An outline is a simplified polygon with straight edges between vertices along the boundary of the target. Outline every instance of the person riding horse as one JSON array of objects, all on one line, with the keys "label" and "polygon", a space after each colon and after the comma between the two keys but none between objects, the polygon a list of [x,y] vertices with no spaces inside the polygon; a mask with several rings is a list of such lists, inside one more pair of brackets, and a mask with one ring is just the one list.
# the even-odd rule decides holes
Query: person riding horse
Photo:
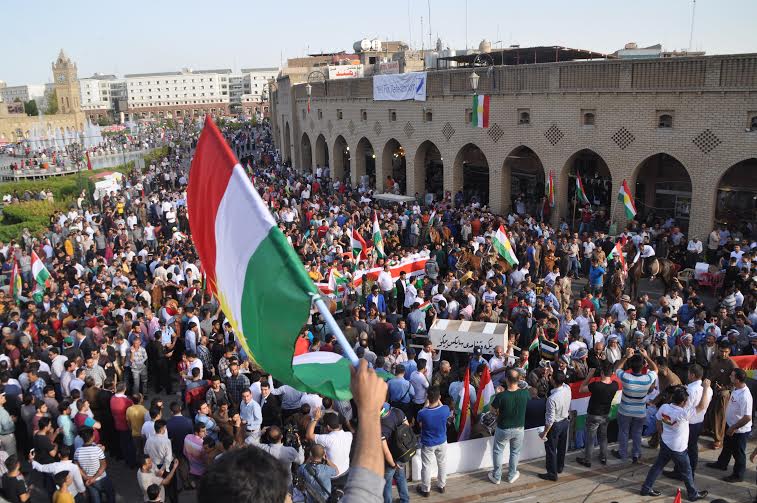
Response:
[{"label": "person riding horse", "polygon": [[634,263],[640,258],[642,262],[642,272],[649,275],[653,280],[659,269],[655,255],[655,249],[647,242],[639,245],[639,249],[637,253],[638,257],[634,259]]}]

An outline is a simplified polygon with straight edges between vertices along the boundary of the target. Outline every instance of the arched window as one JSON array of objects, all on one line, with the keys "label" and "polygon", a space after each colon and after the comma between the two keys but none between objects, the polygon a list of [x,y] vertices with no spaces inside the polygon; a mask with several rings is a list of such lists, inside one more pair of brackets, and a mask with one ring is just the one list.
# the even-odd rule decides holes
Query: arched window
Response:
[{"label": "arched window", "polygon": [[663,114],[659,116],[658,127],[659,128],[672,128],[673,126],[673,119],[672,115],[668,114]]},{"label": "arched window", "polygon": [[530,113],[526,111],[524,111],[519,113],[519,124],[530,124]]},{"label": "arched window", "polygon": [[757,131],[757,115],[751,117],[750,124],[750,131]]},{"label": "arched window", "polygon": [[591,112],[588,112],[583,114],[583,125],[587,126],[591,126],[595,125],[595,114]]}]

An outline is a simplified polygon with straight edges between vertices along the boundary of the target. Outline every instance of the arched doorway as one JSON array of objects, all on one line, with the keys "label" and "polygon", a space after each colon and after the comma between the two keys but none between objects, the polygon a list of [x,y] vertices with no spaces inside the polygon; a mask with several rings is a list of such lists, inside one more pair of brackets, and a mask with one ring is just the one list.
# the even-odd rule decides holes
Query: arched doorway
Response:
[{"label": "arched doorway", "polygon": [[427,140],[420,145],[415,156],[414,169],[418,172],[422,173],[423,179],[423,185],[416,183],[417,189],[422,187],[426,203],[429,204],[433,202],[442,200],[444,195],[444,178],[443,159],[437,146],[432,142]]},{"label": "arched doorway", "polygon": [[376,175],[375,162],[376,156],[372,145],[368,139],[364,137],[359,140],[355,154],[357,183],[365,188],[372,188],[376,186]]},{"label": "arched doorway", "polygon": [[454,160],[455,186],[456,191],[462,189],[464,202],[467,203],[475,201],[483,205],[489,205],[489,187],[490,179],[488,162],[484,154],[480,148],[474,144],[470,143],[462,147]]},{"label": "arched doorway", "polygon": [[302,165],[300,171],[305,172],[312,171],[313,166],[312,161],[312,149],[310,140],[307,133],[303,133],[301,144],[301,153]]},{"label": "arched doorway", "polygon": [[636,171],[634,196],[637,210],[636,220],[652,225],[656,223],[664,223],[672,218],[685,234],[688,230],[691,205],[692,185],[690,177],[684,165],[677,158],[665,153],[659,153],[649,157],[640,164]]},{"label": "arched doorway", "polygon": [[[388,192],[392,191],[395,193],[406,194],[406,154],[404,149],[400,143],[395,139],[390,139],[385,145],[382,155],[382,171],[384,178],[381,182],[383,185],[383,191]],[[394,189],[389,188],[390,183],[394,183]]]},{"label": "arched doorway", "polygon": [[[505,186],[503,190],[509,190],[513,211],[519,214],[540,215],[540,211],[543,207],[545,175],[542,163],[538,155],[530,148],[526,146],[519,146],[508,155],[504,163],[504,170],[510,174],[510,182],[509,187]],[[510,208],[504,208],[503,211],[510,211]]]},{"label": "arched doorway", "polygon": [[612,176],[606,163],[600,155],[589,149],[582,149],[571,156],[565,166],[563,171],[567,174],[566,183],[566,193],[559,197],[567,197],[567,208],[569,213],[564,216],[575,232],[580,228],[582,217],[581,211],[585,205],[577,196],[578,178],[579,176],[584,193],[589,202],[593,218],[592,224],[588,229],[608,231],[610,223],[612,196]]},{"label": "arched doorway", "polygon": [[283,143],[283,147],[282,151],[283,157],[284,162],[287,163],[291,162],[291,133],[290,126],[288,122],[286,122],[285,125]]},{"label": "arched doorway", "polygon": [[350,172],[350,150],[343,136],[339,135],[334,142],[333,153],[333,163],[331,175],[333,179],[341,180],[348,179]]},{"label": "arched doorway", "polygon": [[316,141],[316,147],[315,154],[316,166],[320,166],[322,168],[329,166],[329,156],[328,147],[324,135],[320,133]]},{"label": "arched doorway", "polygon": [[[726,226],[731,229],[738,229],[746,236],[750,236],[750,231],[745,224],[757,222],[757,158],[752,158],[740,162],[730,167],[721,178],[717,188],[717,195],[715,215],[716,223]],[[757,231],[754,227],[751,231],[751,238],[757,233]]]}]

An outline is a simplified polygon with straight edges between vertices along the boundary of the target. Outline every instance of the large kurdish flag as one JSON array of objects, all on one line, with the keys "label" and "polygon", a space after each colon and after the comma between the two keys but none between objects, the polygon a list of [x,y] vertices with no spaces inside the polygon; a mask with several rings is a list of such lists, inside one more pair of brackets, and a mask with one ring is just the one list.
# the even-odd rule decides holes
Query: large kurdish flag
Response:
[{"label": "large kurdish flag", "polygon": [[[576,415],[575,430],[579,430],[585,428],[586,415],[591,393],[580,393],[581,382],[570,383],[571,392],[572,396],[570,408],[571,411],[576,411]],[[617,412],[621,399],[622,394],[621,390],[622,386],[620,380],[614,375],[612,380],[618,383],[619,389],[616,393],[612,401],[610,410],[609,419],[613,420],[617,418]],[[600,380],[600,378],[596,377],[591,380],[591,382]]]},{"label": "large kurdish flag", "polygon": [[296,337],[309,316],[312,296],[318,294],[318,290],[306,273],[298,257],[287,241],[212,120],[207,117],[192,164],[188,189],[188,211],[193,240],[207,275],[208,286],[219,300],[225,314],[238,334],[245,351],[277,379],[302,391],[321,394],[341,400],[350,398],[349,384],[350,380],[349,361],[334,353],[323,352],[307,353],[293,358]]},{"label": "large kurdish flag", "polygon": [[479,128],[489,128],[490,96],[480,95],[477,94],[473,96],[472,115],[472,126]]},{"label": "large kurdish flag", "polygon": [[35,251],[32,251],[32,258],[31,262],[32,274],[37,284],[37,289],[36,287],[33,293],[33,297],[36,302],[41,302],[45,291],[46,291],[50,277],[50,273]]}]

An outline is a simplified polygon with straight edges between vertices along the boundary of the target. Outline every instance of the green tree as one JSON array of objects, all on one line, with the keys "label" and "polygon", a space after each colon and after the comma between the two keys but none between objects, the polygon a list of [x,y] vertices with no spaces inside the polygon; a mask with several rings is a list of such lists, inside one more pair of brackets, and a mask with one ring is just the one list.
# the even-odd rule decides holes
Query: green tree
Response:
[{"label": "green tree", "polygon": [[38,116],[39,114],[38,107],[36,101],[33,99],[24,103],[24,112],[29,116]]},{"label": "green tree", "polygon": [[58,109],[57,90],[53,89],[47,93],[46,97],[47,101],[47,108],[45,111],[45,115],[53,115],[58,113]]}]

